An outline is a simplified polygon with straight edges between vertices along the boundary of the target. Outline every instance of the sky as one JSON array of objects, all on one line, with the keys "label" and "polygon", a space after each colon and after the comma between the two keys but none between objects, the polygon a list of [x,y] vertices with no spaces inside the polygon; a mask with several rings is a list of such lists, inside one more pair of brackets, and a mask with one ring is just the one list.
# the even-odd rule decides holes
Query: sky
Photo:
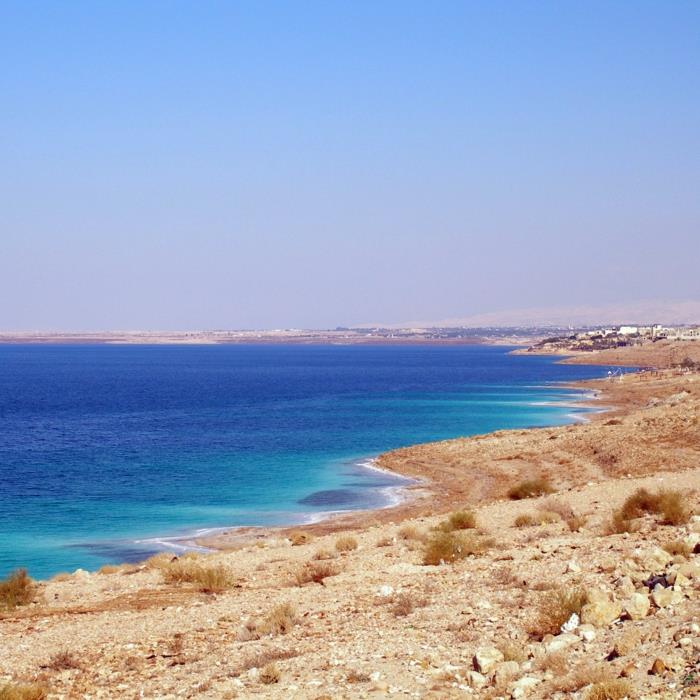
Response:
[{"label": "sky", "polygon": [[0,328],[7,330],[203,329],[313,327],[467,316],[501,309],[624,302],[640,299],[700,299],[700,3],[668,1],[587,2],[353,0],[216,2],[205,0],[63,2],[0,1]]}]

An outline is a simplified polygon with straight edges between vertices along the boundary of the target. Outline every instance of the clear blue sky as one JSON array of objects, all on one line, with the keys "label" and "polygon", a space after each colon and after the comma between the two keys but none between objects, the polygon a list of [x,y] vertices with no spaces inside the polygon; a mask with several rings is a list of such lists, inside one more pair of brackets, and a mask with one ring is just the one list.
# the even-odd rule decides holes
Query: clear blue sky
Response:
[{"label": "clear blue sky", "polygon": [[700,298],[700,2],[526,2],[299,1],[295,2],[42,2],[0,1],[0,329],[323,327],[364,322],[454,317],[504,308],[661,298]]}]

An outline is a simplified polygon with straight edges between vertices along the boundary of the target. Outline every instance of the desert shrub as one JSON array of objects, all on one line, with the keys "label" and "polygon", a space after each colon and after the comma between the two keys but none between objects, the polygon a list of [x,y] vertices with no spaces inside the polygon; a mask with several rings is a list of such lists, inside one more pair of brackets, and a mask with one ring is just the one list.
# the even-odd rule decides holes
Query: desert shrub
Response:
[{"label": "desert shrub", "polygon": [[519,528],[530,527],[536,525],[536,521],[534,517],[530,514],[521,514],[516,517],[514,521],[514,526]]},{"label": "desert shrub", "polygon": [[574,512],[572,508],[569,504],[558,498],[553,497],[546,500],[542,505],[543,506],[539,509],[544,512],[557,514],[561,520],[566,520],[574,516]]},{"label": "desert shrub", "polygon": [[564,675],[569,667],[569,660],[565,654],[560,651],[556,652],[550,652],[537,659],[535,663],[536,668],[541,671],[548,671],[557,676]]},{"label": "desert shrub", "polygon": [[404,617],[409,615],[417,608],[428,606],[428,599],[424,597],[420,597],[408,592],[404,592],[397,595],[393,596],[390,611],[396,617]]},{"label": "desert shrub", "polygon": [[143,562],[143,565],[148,569],[152,569],[161,570],[166,568],[178,560],[178,557],[164,552],[160,552],[152,556]]},{"label": "desert shrub", "polygon": [[313,536],[309,532],[300,530],[296,530],[289,533],[288,538],[293,546],[297,546],[304,545],[309,543],[313,540]]},{"label": "desert shrub", "polygon": [[470,511],[457,511],[450,514],[447,520],[440,524],[439,528],[446,532],[477,528],[476,519],[474,513]]},{"label": "desert shrub", "polygon": [[64,650],[53,655],[45,667],[56,671],[76,669],[82,668],[79,661],[71,652]]},{"label": "desert shrub", "polygon": [[685,504],[683,495],[680,491],[662,490],[657,493],[652,493],[644,488],[640,488],[627,498],[618,512],[618,522],[630,521],[648,514],[659,515],[663,523],[673,525],[679,525],[687,523],[693,511]]},{"label": "desert shrub", "polygon": [[513,500],[520,500],[528,498],[532,498],[546,495],[554,492],[554,489],[547,478],[543,476],[532,479],[527,479],[510,488],[507,493],[508,497]]},{"label": "desert shrub", "polygon": [[639,525],[632,519],[625,517],[623,510],[619,509],[620,510],[613,511],[605,529],[605,534],[618,534],[635,532],[639,529]]},{"label": "desert shrub", "polygon": [[422,542],[426,539],[426,535],[425,531],[412,524],[408,524],[401,527],[398,532],[399,539],[413,541],[418,541]]},{"label": "desert shrub", "polygon": [[381,538],[376,542],[376,546],[379,547],[388,547],[393,545],[395,540],[391,537],[387,536]]},{"label": "desert shrub", "polygon": [[330,563],[325,561],[319,562],[309,562],[304,565],[295,573],[294,580],[297,586],[302,586],[308,583],[318,583],[322,585],[325,579],[336,575],[340,572],[335,566]]},{"label": "desert shrub", "polygon": [[443,563],[452,563],[473,555],[482,554],[493,545],[493,540],[463,533],[436,531],[425,544],[423,552],[423,564],[428,565],[437,565]]},{"label": "desert shrub", "polygon": [[278,683],[281,678],[281,674],[277,666],[274,662],[270,662],[260,670],[259,677],[260,682],[267,685]]},{"label": "desert shrub", "polygon": [[496,645],[503,655],[505,661],[515,661],[519,663],[522,663],[527,660],[528,656],[527,650],[522,645],[510,640],[506,640]]},{"label": "desert shrub", "polygon": [[121,566],[117,565],[104,565],[98,569],[98,573],[104,575],[108,575],[120,572],[122,570]]},{"label": "desert shrub", "polygon": [[612,680],[614,677],[609,667],[603,664],[597,663],[593,664],[589,663],[584,663],[572,669],[569,667],[569,672],[552,682],[552,690],[567,693],[573,693],[580,690],[585,687],[593,684],[602,683]]},{"label": "desert shrub", "polygon": [[692,514],[692,510],[684,501],[683,494],[679,491],[664,490],[659,493],[659,505],[663,522],[666,524],[678,526],[688,522]]},{"label": "desert shrub", "polygon": [[622,679],[614,679],[606,681],[595,683],[589,687],[584,696],[584,700],[621,700],[624,698],[629,698],[634,697],[632,685],[626,680]]},{"label": "desert shrub", "polygon": [[46,687],[42,685],[33,683],[31,684],[21,684],[9,683],[4,685],[0,686],[0,700],[43,700],[48,697],[48,691]]},{"label": "desert shrub", "polygon": [[252,668],[262,668],[275,661],[284,660],[298,656],[299,652],[293,649],[286,649],[266,649],[247,657],[237,666],[231,672],[232,677],[237,677],[244,673]]},{"label": "desert shrub", "polygon": [[277,635],[286,634],[293,628],[297,621],[296,611],[290,603],[284,603],[274,607],[260,622],[256,627],[261,635]]},{"label": "desert shrub", "polygon": [[0,581],[0,609],[12,609],[19,606],[29,604],[34,600],[36,593],[36,585],[30,577],[25,569],[17,569],[6,578]]},{"label": "desert shrub", "polygon": [[560,587],[544,592],[540,598],[535,610],[535,615],[528,626],[528,632],[532,635],[541,639],[547,634],[558,634],[562,625],[570,618],[573,613],[580,615],[583,606],[587,603],[588,595],[584,587]]},{"label": "desert shrub", "polygon": [[350,536],[342,536],[337,539],[335,543],[335,549],[339,552],[347,552],[351,551],[356,550],[358,546],[358,542],[354,537]]},{"label": "desert shrub", "polygon": [[693,551],[693,548],[686,542],[682,540],[673,540],[663,544],[662,548],[670,554],[675,555],[673,556],[680,555],[687,558]]},{"label": "desert shrub", "polygon": [[544,510],[538,510],[535,517],[537,524],[541,525],[552,524],[561,522],[561,518],[558,513]]},{"label": "desert shrub", "polygon": [[586,525],[587,519],[584,515],[575,515],[575,514],[570,517],[565,519],[565,522],[571,532],[577,532],[581,530]]},{"label": "desert shrub", "polygon": [[345,679],[347,683],[365,683],[370,682],[371,678],[369,674],[352,669],[347,674]]},{"label": "desert shrub", "polygon": [[163,580],[167,583],[194,583],[201,592],[212,593],[221,592],[233,586],[235,582],[230,570],[223,565],[205,566],[193,561],[186,561],[176,560],[162,570]]},{"label": "desert shrub", "polygon": [[322,549],[317,550],[313,556],[312,559],[319,561],[333,559],[337,557],[337,553],[329,549],[325,548],[320,548]]}]

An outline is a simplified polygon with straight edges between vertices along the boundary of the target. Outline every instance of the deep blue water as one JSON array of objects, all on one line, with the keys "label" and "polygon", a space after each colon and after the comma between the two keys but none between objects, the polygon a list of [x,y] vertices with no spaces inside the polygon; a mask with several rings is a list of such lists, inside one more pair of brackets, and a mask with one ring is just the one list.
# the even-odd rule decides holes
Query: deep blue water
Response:
[{"label": "deep blue water", "polygon": [[381,506],[387,502],[387,488],[397,486],[397,479],[357,466],[362,461],[388,448],[505,428],[539,426],[570,421],[572,409],[556,403],[572,399],[573,392],[552,383],[603,375],[608,368],[558,365],[549,358],[507,355],[509,348],[478,346],[52,346],[6,345],[0,349],[0,576],[21,565],[38,578],[79,567],[93,569],[110,562],[144,558],[160,545],[139,540],[189,534],[199,528],[295,522],[327,510]]}]

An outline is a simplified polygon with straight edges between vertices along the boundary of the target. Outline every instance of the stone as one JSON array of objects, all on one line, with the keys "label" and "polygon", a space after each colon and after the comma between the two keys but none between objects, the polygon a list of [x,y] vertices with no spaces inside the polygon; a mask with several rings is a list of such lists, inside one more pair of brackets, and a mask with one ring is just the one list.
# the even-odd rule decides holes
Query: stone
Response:
[{"label": "stone", "polygon": [[597,634],[594,627],[589,624],[583,624],[578,628],[577,632],[580,637],[586,642],[591,642],[596,638]]},{"label": "stone", "polygon": [[581,572],[581,568],[579,564],[575,561],[572,560],[567,563],[566,571],[570,573],[579,573]]},{"label": "stone", "polygon": [[565,633],[571,632],[575,630],[580,624],[580,619],[577,613],[573,613],[570,617],[561,627],[561,631]]},{"label": "stone", "polygon": [[657,584],[652,592],[652,598],[656,606],[660,608],[665,608],[679,603],[682,599],[682,594],[672,588],[665,588],[659,584]]},{"label": "stone", "polygon": [[468,685],[473,688],[481,688],[487,683],[487,677],[478,672],[473,670],[469,670],[466,675],[466,680]]},{"label": "stone", "polygon": [[586,604],[581,611],[581,621],[586,624],[591,624],[596,627],[604,627],[609,625],[614,621],[619,618],[622,613],[622,608],[621,604],[614,600],[598,598]]},{"label": "stone", "polygon": [[506,661],[496,666],[494,677],[497,683],[502,683],[508,681],[520,673],[520,665],[515,661]]},{"label": "stone", "polygon": [[476,670],[483,674],[487,674],[494,669],[496,665],[504,661],[504,656],[501,651],[494,647],[480,647],[475,653],[473,661]]},{"label": "stone", "polygon": [[627,597],[631,595],[635,592],[635,588],[634,584],[632,580],[629,576],[622,576],[616,583],[617,590],[620,596]]},{"label": "stone", "polygon": [[564,633],[559,635],[545,645],[546,651],[549,653],[555,653],[579,643],[580,639],[577,635],[569,633]]},{"label": "stone", "polygon": [[654,546],[639,553],[636,557],[637,560],[643,568],[649,571],[659,571],[664,569],[672,560],[674,556],[657,546]]},{"label": "stone", "polygon": [[541,682],[539,679],[531,676],[526,676],[517,680],[513,685],[510,696],[516,700],[525,696]]},{"label": "stone", "polygon": [[691,580],[681,573],[679,571],[676,575],[674,582],[674,589],[678,587],[680,588],[693,586]]},{"label": "stone", "polygon": [[642,619],[648,615],[650,607],[650,603],[648,595],[640,592],[634,592],[623,604],[623,609],[630,619],[635,620]]},{"label": "stone", "polygon": [[378,594],[383,597],[387,597],[392,595],[394,593],[394,589],[392,586],[388,585],[383,585],[378,589]]},{"label": "stone", "polygon": [[700,561],[695,560],[681,564],[678,569],[678,573],[690,579],[700,579]]},{"label": "stone", "polygon": [[662,675],[667,669],[666,665],[662,659],[656,658],[652,664],[649,673],[652,675]]}]

